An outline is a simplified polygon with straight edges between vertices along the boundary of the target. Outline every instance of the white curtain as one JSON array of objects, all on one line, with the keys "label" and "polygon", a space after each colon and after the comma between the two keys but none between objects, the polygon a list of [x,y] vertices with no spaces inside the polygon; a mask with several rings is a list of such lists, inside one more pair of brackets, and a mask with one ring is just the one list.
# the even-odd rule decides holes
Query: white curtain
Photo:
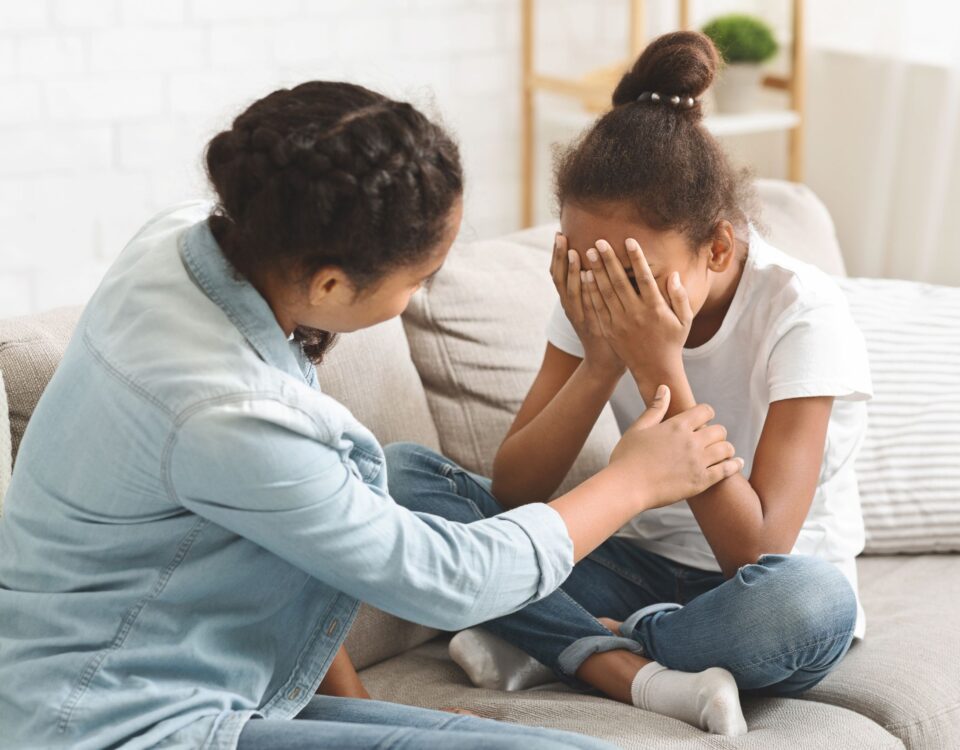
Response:
[{"label": "white curtain", "polygon": [[807,169],[806,181],[822,197],[833,215],[850,274],[906,278],[960,286],[960,3],[932,0],[886,2],[810,0],[808,6],[809,69]]}]

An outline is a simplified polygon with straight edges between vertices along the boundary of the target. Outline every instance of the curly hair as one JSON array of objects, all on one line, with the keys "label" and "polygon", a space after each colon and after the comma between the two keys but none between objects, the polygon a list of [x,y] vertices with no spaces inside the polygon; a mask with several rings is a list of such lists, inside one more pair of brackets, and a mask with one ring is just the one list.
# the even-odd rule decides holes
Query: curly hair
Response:
[{"label": "curly hair", "polygon": [[[561,208],[565,202],[629,202],[643,222],[656,230],[675,230],[682,233],[694,250],[710,240],[718,222],[724,218],[740,228],[755,206],[750,172],[733,168],[718,141],[703,127],[700,98],[713,81],[720,58],[711,40],[702,33],[681,31],[662,35],[651,42],[616,87],[612,97],[613,108],[603,116],[577,141],[558,153],[555,164],[556,197]],[[681,101],[680,107],[669,102],[674,95]],[[659,93],[659,101],[649,95]]]},{"label": "curly hair", "polygon": [[[254,103],[234,119],[231,128],[215,135],[205,149],[206,172],[219,200],[209,220],[211,228],[224,253],[237,272],[248,279],[267,269],[308,280],[321,267],[341,267],[360,293],[395,269],[421,261],[443,236],[451,210],[463,191],[463,176],[458,147],[450,135],[408,103],[396,101],[358,85],[339,82],[314,81],[275,91]],[[301,327],[294,333],[309,358],[318,363],[334,338],[329,332]]]}]

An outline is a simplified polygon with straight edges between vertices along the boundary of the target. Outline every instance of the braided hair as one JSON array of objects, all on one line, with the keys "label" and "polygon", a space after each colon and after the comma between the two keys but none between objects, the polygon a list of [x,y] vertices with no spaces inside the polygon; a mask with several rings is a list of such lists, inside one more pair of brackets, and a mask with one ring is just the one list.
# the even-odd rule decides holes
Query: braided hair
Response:
[{"label": "braided hair", "polygon": [[[447,133],[408,103],[396,101],[358,85],[338,82],[313,81],[276,91],[253,103],[233,121],[231,128],[214,136],[206,148],[206,170],[218,200],[209,224],[225,255],[240,275],[249,279],[267,269],[309,280],[318,269],[334,265],[343,270],[360,293],[397,268],[422,261],[443,237],[450,212],[463,191],[463,176],[457,145]],[[329,332],[301,327],[294,333],[309,358],[318,363],[334,338]]]},{"label": "braided hair", "polygon": [[639,219],[655,230],[674,230],[684,234],[691,248],[697,249],[710,240],[719,221],[726,220],[741,228],[756,204],[749,172],[734,170],[718,141],[703,127],[700,98],[714,79],[720,58],[712,41],[700,32],[681,31],[662,35],[651,42],[616,87],[612,97],[613,108],[603,116],[576,142],[558,153],[555,164],[556,197],[561,206],[566,202],[626,202],[634,208]]}]

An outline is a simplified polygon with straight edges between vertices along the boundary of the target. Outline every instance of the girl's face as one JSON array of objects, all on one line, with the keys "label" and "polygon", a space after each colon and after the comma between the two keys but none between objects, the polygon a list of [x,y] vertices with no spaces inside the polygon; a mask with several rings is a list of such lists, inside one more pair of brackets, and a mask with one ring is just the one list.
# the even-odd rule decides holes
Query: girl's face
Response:
[{"label": "girl's face", "polygon": [[296,326],[305,326],[335,333],[346,333],[375,325],[400,315],[406,308],[412,295],[439,271],[458,233],[462,216],[462,201],[458,200],[451,210],[444,235],[434,248],[418,263],[397,268],[359,292],[342,269],[335,267],[321,269],[315,273],[305,290],[300,282],[296,284],[297,290],[290,289],[281,297],[288,301],[286,305],[270,302],[280,323],[288,335]]},{"label": "girl's face", "polygon": [[576,250],[581,258],[581,268],[591,268],[585,253],[601,238],[611,245],[632,281],[633,273],[625,248],[625,240],[632,237],[639,243],[660,289],[666,300],[666,284],[673,271],[679,272],[681,282],[686,289],[694,315],[702,309],[711,287],[710,244],[693,252],[684,236],[672,230],[662,231],[654,230],[639,222],[632,207],[624,203],[609,203],[584,205],[566,201],[561,210],[561,230],[567,239],[569,248]]}]

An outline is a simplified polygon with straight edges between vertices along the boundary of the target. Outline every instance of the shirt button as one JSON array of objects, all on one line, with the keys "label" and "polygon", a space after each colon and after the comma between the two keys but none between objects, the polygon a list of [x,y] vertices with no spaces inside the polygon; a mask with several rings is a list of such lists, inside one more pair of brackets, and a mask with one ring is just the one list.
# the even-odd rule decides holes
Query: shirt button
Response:
[{"label": "shirt button", "polygon": [[326,630],[326,634],[331,637],[336,633],[339,628],[339,620],[335,618],[336,619],[331,620]]},{"label": "shirt button", "polygon": [[301,687],[294,687],[288,694],[288,698],[291,700],[296,700],[300,696],[301,692]]}]

